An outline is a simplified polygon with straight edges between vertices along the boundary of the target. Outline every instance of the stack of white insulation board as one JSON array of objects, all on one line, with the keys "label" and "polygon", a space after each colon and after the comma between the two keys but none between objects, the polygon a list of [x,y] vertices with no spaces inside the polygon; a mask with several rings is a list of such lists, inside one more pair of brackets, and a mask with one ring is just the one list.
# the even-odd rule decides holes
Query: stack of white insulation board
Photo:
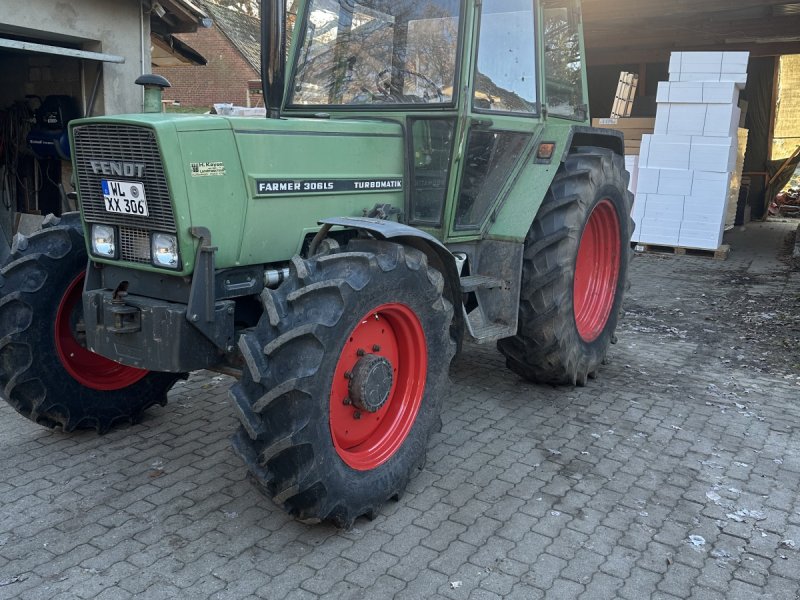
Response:
[{"label": "stack of white insulation board", "polygon": [[637,225],[633,241],[644,244],[715,250],[721,246],[725,225],[727,207],[737,163],[742,114],[739,105],[739,95],[747,80],[748,52],[685,52],[673,54],[670,66],[670,81],[659,83],[657,102],[658,106],[654,134],[643,136],[639,160],[633,218]]}]

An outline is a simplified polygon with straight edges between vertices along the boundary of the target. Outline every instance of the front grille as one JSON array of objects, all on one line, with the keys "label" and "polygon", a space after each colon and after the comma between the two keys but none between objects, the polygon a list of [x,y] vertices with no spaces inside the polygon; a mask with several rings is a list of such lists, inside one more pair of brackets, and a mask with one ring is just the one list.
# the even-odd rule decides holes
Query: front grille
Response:
[{"label": "front grille", "polygon": [[120,252],[120,260],[146,264],[151,264],[151,252],[150,239],[147,231],[125,227],[120,227],[119,232],[120,238],[119,242]]},{"label": "front grille", "polygon": [[[149,231],[160,231],[173,233],[177,232],[173,210],[158,144],[153,130],[137,126],[97,123],[74,128],[76,173],[81,191],[81,205],[86,221],[120,226],[121,260],[150,264]],[[102,179],[136,181],[143,184],[149,213],[147,217],[112,213],[105,210],[101,184]],[[143,176],[108,175],[95,174],[91,161],[124,163],[144,166]]]}]

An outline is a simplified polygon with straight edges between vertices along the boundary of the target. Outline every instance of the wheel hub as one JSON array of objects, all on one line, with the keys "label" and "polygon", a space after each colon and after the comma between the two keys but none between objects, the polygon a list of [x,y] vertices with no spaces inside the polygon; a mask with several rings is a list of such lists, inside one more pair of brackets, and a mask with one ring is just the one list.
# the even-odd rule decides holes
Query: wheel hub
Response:
[{"label": "wheel hub", "polygon": [[358,360],[353,369],[349,385],[349,396],[354,406],[371,413],[376,413],[382,408],[388,399],[392,388],[393,380],[393,366],[385,357],[373,354],[367,354]]}]

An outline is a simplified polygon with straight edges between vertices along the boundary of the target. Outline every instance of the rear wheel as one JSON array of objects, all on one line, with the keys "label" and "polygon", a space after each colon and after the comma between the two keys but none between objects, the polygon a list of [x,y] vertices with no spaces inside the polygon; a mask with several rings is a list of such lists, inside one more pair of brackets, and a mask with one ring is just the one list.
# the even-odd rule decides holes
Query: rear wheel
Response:
[{"label": "rear wheel", "polygon": [[402,493],[415,468],[422,466],[430,436],[439,423],[443,390],[455,345],[449,333],[454,308],[442,297],[443,279],[419,251],[388,242],[355,239],[344,252],[305,261],[295,256],[289,279],[276,291],[267,290],[262,296],[265,312],[255,331],[241,336],[240,345],[247,367],[241,380],[232,387],[231,398],[243,425],[233,439],[235,449],[266,493],[290,514],[302,520],[329,520],[345,528],[361,515],[374,516],[385,501]]},{"label": "rear wheel", "polygon": [[506,357],[509,368],[529,380],[542,383],[584,385],[604,360],[615,331],[626,285],[630,251],[629,244],[633,225],[630,218],[631,202],[623,158],[609,150],[584,146],[573,151],[559,170],[526,238],[518,332],[515,337],[500,341],[498,347]]},{"label": "rear wheel", "polygon": [[80,222],[76,213],[66,215],[61,219],[48,218],[42,230],[28,237],[17,237],[10,259],[0,272],[0,384],[3,398],[22,415],[35,422],[50,427],[60,426],[66,431],[92,427],[102,434],[114,426],[138,421],[146,409],[156,403],[165,404],[167,392],[180,375],[150,372],[122,365],[89,351],[86,346],[81,297],[87,258]]}]

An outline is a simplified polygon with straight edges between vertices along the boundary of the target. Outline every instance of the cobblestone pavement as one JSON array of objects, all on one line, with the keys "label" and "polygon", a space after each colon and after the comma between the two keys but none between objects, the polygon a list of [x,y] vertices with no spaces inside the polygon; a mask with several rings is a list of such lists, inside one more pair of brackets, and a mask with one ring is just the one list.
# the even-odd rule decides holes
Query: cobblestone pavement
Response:
[{"label": "cobblestone pavement", "polygon": [[[248,598],[587,598],[796,599],[800,588],[800,427],[798,347],[782,350],[780,337],[798,329],[800,275],[775,259],[775,247],[792,229],[788,224],[753,227],[739,242],[746,246],[759,240],[768,250],[754,256],[741,249],[725,263],[689,257],[638,257],[634,263],[628,315],[599,379],[575,390],[530,385],[508,372],[495,349],[469,346],[455,364],[441,432],[433,440],[427,464],[399,503],[390,503],[374,521],[359,520],[350,532],[293,522],[256,491],[227,444],[235,423],[225,395],[231,380],[201,372],[174,388],[168,407],[153,409],[143,424],[101,437],[88,433],[65,435],[31,425],[4,404],[0,408],[0,599]],[[744,305],[761,316],[742,334],[731,311]],[[790,311],[773,310],[772,300],[783,297]],[[758,332],[777,320],[779,326],[764,340]]]}]

